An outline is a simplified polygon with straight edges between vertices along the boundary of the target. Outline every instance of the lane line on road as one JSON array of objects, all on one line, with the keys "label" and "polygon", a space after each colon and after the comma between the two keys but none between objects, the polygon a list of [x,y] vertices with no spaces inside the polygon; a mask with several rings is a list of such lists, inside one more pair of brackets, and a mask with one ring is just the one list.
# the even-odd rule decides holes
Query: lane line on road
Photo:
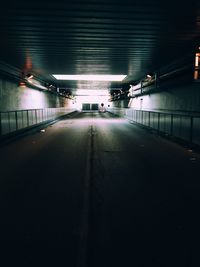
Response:
[{"label": "lane line on road", "polygon": [[88,256],[89,226],[89,220],[91,196],[92,184],[93,167],[94,151],[94,130],[93,125],[90,125],[90,136],[89,140],[88,149],[86,160],[86,169],[84,182],[83,195],[83,206],[81,218],[80,229],[80,238],[78,250],[77,261],[77,267],[85,267],[87,266]]}]

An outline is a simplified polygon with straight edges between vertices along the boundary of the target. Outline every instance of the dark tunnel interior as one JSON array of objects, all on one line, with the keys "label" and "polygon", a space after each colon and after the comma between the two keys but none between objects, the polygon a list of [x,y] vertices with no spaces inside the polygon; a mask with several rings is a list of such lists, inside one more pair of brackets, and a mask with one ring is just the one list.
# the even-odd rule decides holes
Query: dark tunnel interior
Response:
[{"label": "dark tunnel interior", "polygon": [[199,253],[200,225],[199,207],[200,203],[200,65],[200,2],[196,0],[187,1],[133,0],[67,0],[17,1],[9,0],[1,4],[0,29],[1,40],[0,45],[0,248],[0,266],[7,267],[15,265],[30,267],[50,266],[89,267],[161,267],[178,266],[187,267],[200,265]]}]

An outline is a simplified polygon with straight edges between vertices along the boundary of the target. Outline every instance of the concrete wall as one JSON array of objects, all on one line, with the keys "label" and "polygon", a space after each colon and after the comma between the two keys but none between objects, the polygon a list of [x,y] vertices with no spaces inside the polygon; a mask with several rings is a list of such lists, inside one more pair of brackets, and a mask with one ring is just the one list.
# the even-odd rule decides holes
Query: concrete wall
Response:
[{"label": "concrete wall", "polygon": [[0,78],[0,111],[18,110],[27,109],[45,108],[50,107],[71,107],[71,100],[61,97],[54,95],[50,93],[33,89],[26,87],[19,87],[17,83],[17,82],[12,81],[5,78]]},{"label": "concrete wall", "polygon": [[133,98],[128,101],[119,101],[114,102],[114,106],[121,107],[131,107],[136,109],[149,110],[171,111],[194,112],[200,112],[200,83],[192,83],[187,85],[179,87],[171,87],[162,91],[154,93]]}]

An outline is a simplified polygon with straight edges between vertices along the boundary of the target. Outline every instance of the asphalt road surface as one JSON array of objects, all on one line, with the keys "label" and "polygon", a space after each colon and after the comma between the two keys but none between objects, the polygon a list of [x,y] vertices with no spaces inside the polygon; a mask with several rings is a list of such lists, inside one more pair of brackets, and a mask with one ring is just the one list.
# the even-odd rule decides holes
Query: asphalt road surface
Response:
[{"label": "asphalt road surface", "polygon": [[28,266],[111,267],[123,266],[127,267],[188,266],[200,266],[200,163],[200,157],[198,153],[181,146],[117,117],[107,113],[85,113],[74,114],[34,134],[28,135],[0,148],[0,266]]}]

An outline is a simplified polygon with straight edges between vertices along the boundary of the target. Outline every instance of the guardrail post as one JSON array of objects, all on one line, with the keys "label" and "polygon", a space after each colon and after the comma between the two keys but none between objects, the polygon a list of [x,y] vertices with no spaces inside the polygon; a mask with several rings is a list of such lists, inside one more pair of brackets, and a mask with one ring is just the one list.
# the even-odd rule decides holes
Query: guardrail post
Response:
[{"label": "guardrail post", "polygon": [[190,119],[190,143],[194,142],[193,141],[193,116],[191,116]]},{"label": "guardrail post", "polygon": [[42,108],[42,121],[44,121],[44,112]]},{"label": "guardrail post", "polygon": [[2,113],[0,111],[0,137],[2,134]]},{"label": "guardrail post", "polygon": [[16,130],[18,130],[18,120],[17,111],[15,111],[15,120],[16,126]]},{"label": "guardrail post", "polygon": [[141,123],[143,126],[143,111],[141,111]]},{"label": "guardrail post", "polygon": [[37,110],[35,108],[35,119],[37,125]]},{"label": "guardrail post", "polygon": [[10,112],[8,112],[8,124],[9,128],[8,126],[9,130],[9,134],[11,131],[10,118]]},{"label": "guardrail post", "polygon": [[171,137],[173,134],[173,114],[171,114],[171,119],[170,132]]},{"label": "guardrail post", "polygon": [[24,128],[24,113],[25,112],[21,111],[22,117],[22,128]]},{"label": "guardrail post", "polygon": [[150,129],[150,110],[148,113],[148,126]]},{"label": "guardrail post", "polygon": [[158,132],[160,132],[160,113],[158,113],[158,123],[157,128],[158,126]]},{"label": "guardrail post", "polygon": [[27,126],[29,126],[29,113],[27,109]]}]

